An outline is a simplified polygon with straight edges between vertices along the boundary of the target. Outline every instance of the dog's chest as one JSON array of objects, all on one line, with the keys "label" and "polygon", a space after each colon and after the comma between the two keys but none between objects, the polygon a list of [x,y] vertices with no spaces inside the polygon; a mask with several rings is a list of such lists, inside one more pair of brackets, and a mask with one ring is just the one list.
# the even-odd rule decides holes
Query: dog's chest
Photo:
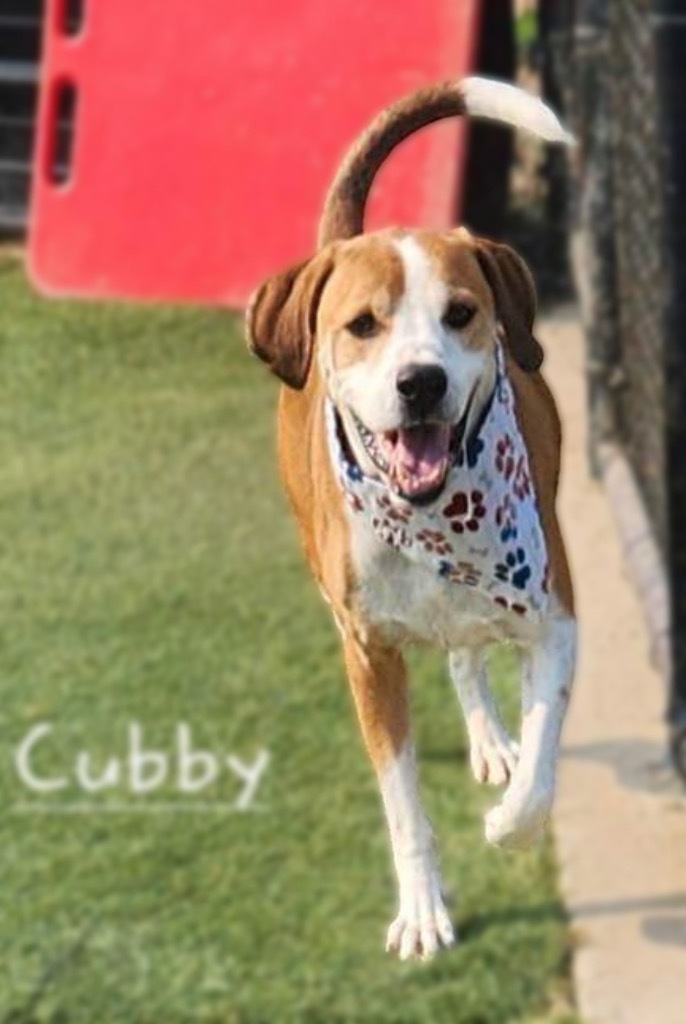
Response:
[{"label": "dog's chest", "polygon": [[369,524],[358,518],[351,522],[351,552],[356,582],[357,601],[364,620],[378,629],[392,642],[421,642],[448,649],[464,646],[477,646],[501,640],[525,640],[531,633],[532,623],[525,617],[493,601],[490,596],[473,586],[456,584],[438,575],[432,566],[407,558],[402,551],[391,548],[378,538]]}]

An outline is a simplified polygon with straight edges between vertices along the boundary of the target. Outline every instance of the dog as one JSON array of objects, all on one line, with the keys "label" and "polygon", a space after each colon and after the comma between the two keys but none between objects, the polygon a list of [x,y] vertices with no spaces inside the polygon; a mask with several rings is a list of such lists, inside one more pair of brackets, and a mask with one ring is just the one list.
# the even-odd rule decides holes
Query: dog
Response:
[{"label": "dog", "polygon": [[[278,404],[278,452],[281,472],[309,564],[340,631],[345,665],[363,737],[378,778],[398,881],[398,912],[388,931],[387,948],[404,958],[427,958],[456,940],[444,903],[433,835],[420,802],[408,711],[408,682],[402,648],[411,643],[431,644],[448,652],[450,674],[466,720],[472,770],[478,781],[507,786],[501,800],[485,817],[486,840],[507,847],[527,846],[540,836],[552,809],[559,738],[573,678],[577,630],[571,579],[555,507],[560,461],[561,428],[554,400],[539,371],[544,354],[533,333],[537,299],[529,270],[512,248],[475,237],[464,228],[442,231],[391,229],[363,234],[364,206],[376,172],[392,150],[410,134],[439,119],[462,115],[494,119],[561,144],[571,140],[552,111],[538,99],[506,83],[471,77],[422,89],[380,113],[349,151],[327,195],[317,251],[310,259],[267,280],[251,297],[246,316],[247,345],[283,383]],[[485,662],[487,646],[505,640],[517,648],[522,664],[522,727],[519,747],[508,736],[489,692]]]}]

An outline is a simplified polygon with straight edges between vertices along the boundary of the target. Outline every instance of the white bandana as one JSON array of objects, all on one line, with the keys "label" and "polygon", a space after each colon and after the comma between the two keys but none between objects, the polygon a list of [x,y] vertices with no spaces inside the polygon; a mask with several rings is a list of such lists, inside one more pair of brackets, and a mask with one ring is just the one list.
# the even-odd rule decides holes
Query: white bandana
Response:
[{"label": "white bandana", "polygon": [[485,592],[495,603],[525,617],[538,618],[545,610],[549,596],[549,575],[547,551],[526,450],[515,415],[513,391],[505,370],[501,345],[496,346],[497,378],[493,394],[477,428],[463,441],[447,479],[443,495],[428,509],[397,501],[384,483],[364,475],[358,465],[348,459],[340,439],[338,418],[332,401],[326,400],[327,431],[332,462],[352,516],[366,519],[380,540],[415,561],[434,569],[440,578]]}]

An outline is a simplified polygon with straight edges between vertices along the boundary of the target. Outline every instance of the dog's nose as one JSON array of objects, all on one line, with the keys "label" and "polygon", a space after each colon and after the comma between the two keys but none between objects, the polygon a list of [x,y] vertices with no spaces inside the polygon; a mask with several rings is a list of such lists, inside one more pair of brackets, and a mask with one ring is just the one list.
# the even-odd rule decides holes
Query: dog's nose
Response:
[{"label": "dog's nose", "polygon": [[448,383],[447,376],[442,367],[434,364],[409,364],[401,369],[397,377],[396,384],[397,390],[404,403],[413,414],[420,415],[427,415],[445,395]]}]

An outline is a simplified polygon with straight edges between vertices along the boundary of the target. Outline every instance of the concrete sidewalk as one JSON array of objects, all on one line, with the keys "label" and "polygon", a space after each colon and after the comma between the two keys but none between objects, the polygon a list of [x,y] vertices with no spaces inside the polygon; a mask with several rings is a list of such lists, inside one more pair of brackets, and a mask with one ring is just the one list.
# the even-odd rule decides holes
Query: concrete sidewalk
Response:
[{"label": "concrete sidewalk", "polygon": [[643,616],[623,563],[617,531],[601,485],[590,480],[587,470],[583,340],[576,312],[570,308],[542,320],[539,333],[546,352],[545,372],[563,415],[564,433],[561,514],[573,569],[581,628],[580,665],[564,735],[555,820],[555,831],[564,892],[576,942],[574,976],[579,1013],[587,1024],[684,1024],[686,1020],[686,792],[666,767],[665,684],[649,664],[648,639]]}]

